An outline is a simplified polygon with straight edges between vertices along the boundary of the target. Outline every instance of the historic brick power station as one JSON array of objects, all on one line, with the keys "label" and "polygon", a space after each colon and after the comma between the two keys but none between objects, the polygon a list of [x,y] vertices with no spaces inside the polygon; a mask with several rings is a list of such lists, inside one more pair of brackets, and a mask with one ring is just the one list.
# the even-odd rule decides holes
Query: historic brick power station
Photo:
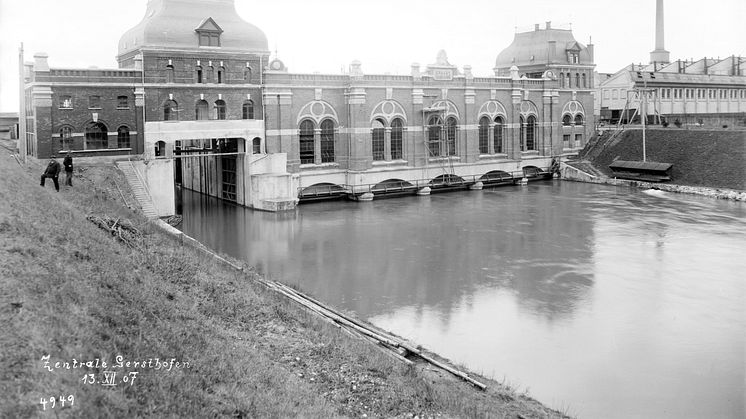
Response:
[{"label": "historic brick power station", "polygon": [[148,188],[161,216],[173,212],[173,180],[182,186],[247,206],[271,211],[292,208],[301,199],[345,194],[358,199],[369,199],[382,189],[426,193],[433,187],[463,183],[476,186],[517,173],[548,168],[553,160],[578,152],[593,132],[593,46],[577,42],[569,29],[546,24],[516,35],[511,45],[498,54],[492,75],[475,77],[470,66],[450,64],[446,52],[439,51],[433,63],[423,66],[412,64],[409,75],[365,75],[362,63],[352,62],[346,75],[291,73],[277,57],[271,57],[263,31],[239,18],[232,0],[179,0],[149,0],[144,19],[121,37],[118,48],[118,69],[50,69],[45,54],[37,54],[26,67],[26,141],[28,153],[41,159],[67,149],[77,156],[109,156],[132,165]]}]

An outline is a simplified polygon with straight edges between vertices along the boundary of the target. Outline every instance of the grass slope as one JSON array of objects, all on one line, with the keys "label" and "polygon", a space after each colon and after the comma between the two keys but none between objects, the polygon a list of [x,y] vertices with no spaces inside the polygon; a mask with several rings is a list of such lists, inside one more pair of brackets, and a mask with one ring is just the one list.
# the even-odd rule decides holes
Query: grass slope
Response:
[{"label": "grass slope", "polygon": [[[188,247],[183,247],[123,204],[115,181],[131,201],[131,195],[120,174],[111,168],[86,167],[78,162],[74,188],[55,192],[50,183],[42,189],[37,182],[44,162],[32,162],[22,168],[2,150],[0,163],[0,320],[4,326],[0,339],[0,417],[264,417],[409,417],[416,416],[467,417],[560,417],[564,416],[515,391],[487,379],[489,390],[484,394],[447,374],[422,366],[408,367],[385,356],[369,344],[354,339],[253,282],[248,275],[230,270]],[[93,373],[101,381],[104,369],[46,370],[41,358],[47,354],[53,362],[101,358],[111,364],[118,354],[131,362],[151,359],[187,361],[191,367],[169,370],[138,367],[115,369],[119,383],[114,387],[84,383],[84,375]],[[145,234],[139,251],[126,246],[84,218],[90,213],[130,219]],[[42,408],[41,398],[75,395],[75,404]],[[133,383],[121,383],[121,377],[130,370],[139,372]]]},{"label": "grass slope", "polygon": [[[716,131],[673,129],[649,129],[646,133],[646,147],[647,161],[673,163],[672,183],[683,185],[746,190],[746,131]],[[638,130],[629,130],[623,133],[616,144],[610,146],[592,159],[593,165],[610,177],[611,173],[608,167],[615,159],[636,161],[642,159],[642,132]],[[603,147],[603,140],[598,144]],[[592,150],[590,155],[596,154]]]}]

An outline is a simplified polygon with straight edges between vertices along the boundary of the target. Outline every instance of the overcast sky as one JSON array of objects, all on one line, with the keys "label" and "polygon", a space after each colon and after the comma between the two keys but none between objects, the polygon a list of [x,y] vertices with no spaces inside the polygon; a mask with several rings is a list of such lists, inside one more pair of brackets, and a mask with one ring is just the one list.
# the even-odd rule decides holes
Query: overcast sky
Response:
[{"label": "overcast sky", "polygon": [[[572,24],[573,35],[580,42],[587,45],[591,37],[595,47],[597,71],[613,72],[632,62],[648,62],[650,51],[654,49],[655,0],[608,1],[604,0],[525,0],[521,1],[471,0],[450,1],[438,0],[236,0],[237,10],[244,19],[262,29],[268,37],[270,50],[276,50],[291,72],[328,72],[337,74],[353,60],[361,60],[364,73],[408,74],[413,61],[425,65],[434,62],[438,51],[445,48],[451,63],[460,66],[470,64],[476,76],[491,76],[497,54],[511,43],[516,28],[531,28],[535,23]],[[48,52],[50,66],[66,68],[116,68],[117,43],[121,35],[143,18],[147,0],[0,0],[0,112],[18,111],[17,67],[18,47],[23,41],[26,62],[38,51]],[[746,0],[665,0],[665,46],[673,59],[737,56],[746,56]]]}]

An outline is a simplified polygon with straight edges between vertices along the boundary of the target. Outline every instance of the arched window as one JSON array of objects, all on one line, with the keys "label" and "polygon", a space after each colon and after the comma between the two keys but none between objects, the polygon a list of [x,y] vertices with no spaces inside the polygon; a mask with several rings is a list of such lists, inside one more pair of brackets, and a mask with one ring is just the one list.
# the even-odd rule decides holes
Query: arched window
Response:
[{"label": "arched window", "polygon": [[164,103],[163,109],[164,115],[163,120],[166,121],[178,120],[178,115],[177,110],[178,112],[177,101],[169,100]]},{"label": "arched window", "polygon": [[166,82],[169,83],[174,83],[174,69],[173,65],[168,65],[166,69]]},{"label": "arched window", "polygon": [[253,101],[249,100],[246,100],[243,104],[242,111],[243,119],[254,119],[254,105]]},{"label": "arched window", "polygon": [[247,83],[251,83],[252,75],[252,70],[250,67],[246,67],[244,70],[244,79]]},{"label": "arched window", "polygon": [[372,155],[374,161],[378,161],[385,160],[385,127],[383,123],[380,119],[375,119],[372,124]]},{"label": "arched window", "polygon": [[583,119],[583,115],[579,114],[577,114],[574,119],[574,121],[575,125],[580,126],[582,126],[584,122]]},{"label": "arched window", "polygon": [[571,73],[567,72],[569,73],[566,74],[567,88],[571,88]]},{"label": "arched window", "polygon": [[261,146],[261,138],[257,137],[252,140],[252,152],[255,154],[260,154],[262,153]]},{"label": "arched window", "polygon": [[60,145],[62,150],[71,150],[73,141],[72,138],[72,126],[63,126],[60,130]]},{"label": "arched window", "polygon": [[488,146],[489,138],[489,126],[490,120],[485,116],[480,119],[479,124],[478,130],[479,152],[481,154],[488,154],[489,152]]},{"label": "arched window", "polygon": [[446,124],[447,128],[446,132],[447,136],[446,140],[447,142],[447,151],[449,156],[456,155],[456,138],[457,122],[454,117],[449,117]]},{"label": "arched window", "polygon": [[223,84],[223,79],[225,72],[225,71],[224,67],[219,67],[217,71],[217,83],[221,84],[222,82]]},{"label": "arched window", "polygon": [[582,75],[582,84],[583,88],[586,88],[587,86],[586,75],[584,72]]},{"label": "arched window", "polygon": [[523,116],[519,116],[519,130],[520,146],[520,150],[523,151],[525,150],[524,144],[525,142],[525,120]]},{"label": "arched window", "polygon": [[532,115],[527,118],[526,127],[526,151],[536,150],[535,140],[536,118]]},{"label": "arched window", "polygon": [[120,126],[117,131],[117,148],[130,148],[131,146],[130,139],[130,135],[129,128],[125,126]]},{"label": "arched window", "polygon": [[570,126],[572,123],[572,119],[571,115],[567,114],[566,113],[563,117],[562,122],[563,126]]},{"label": "arched window", "polygon": [[313,164],[315,160],[314,141],[314,135],[315,127],[313,122],[309,120],[305,120],[300,123],[299,144],[300,164]]},{"label": "arched window", "polygon": [[321,163],[335,162],[334,131],[334,121],[327,119],[321,123],[321,137],[320,141],[321,157]]},{"label": "arched window", "polygon": [[560,87],[563,88],[565,87],[565,83],[564,74],[562,71],[559,76],[559,79]]},{"label": "arched window", "polygon": [[196,69],[196,82],[199,83],[203,83],[204,81],[204,79],[203,70],[201,66],[197,66]]},{"label": "arched window", "polygon": [[575,84],[576,88],[579,88],[580,86],[580,77],[579,73],[576,73],[575,76]]},{"label": "arched window", "polygon": [[398,118],[391,121],[391,156],[392,160],[399,160],[403,158],[403,127],[402,120]]},{"label": "arched window", "polygon": [[504,123],[502,117],[499,116],[495,118],[494,135],[493,142],[494,140],[494,153],[503,153],[503,141]]},{"label": "arched window", "polygon": [[440,157],[440,144],[442,132],[442,120],[437,116],[432,116],[428,122],[428,141],[429,157]]},{"label": "arched window", "polygon": [[85,134],[85,142],[87,150],[98,149],[105,149],[108,145],[108,129],[102,122],[92,122],[86,127]]},{"label": "arched window", "polygon": [[224,101],[219,99],[219,100],[215,101],[215,105],[216,119],[221,120],[225,120],[226,118],[226,105]]},{"label": "arched window", "polygon": [[196,104],[195,111],[196,116],[195,117],[196,120],[209,120],[209,106],[207,101],[203,100],[199,100]]},{"label": "arched window", "polygon": [[155,156],[158,157],[165,157],[166,155],[166,144],[165,142],[161,140],[162,141],[157,141],[155,144]]}]

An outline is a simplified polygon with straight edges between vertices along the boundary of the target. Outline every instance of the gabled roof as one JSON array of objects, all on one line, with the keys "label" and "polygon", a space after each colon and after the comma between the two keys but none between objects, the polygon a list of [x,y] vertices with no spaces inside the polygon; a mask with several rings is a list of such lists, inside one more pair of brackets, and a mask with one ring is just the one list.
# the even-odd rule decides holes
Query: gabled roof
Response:
[{"label": "gabled roof", "polygon": [[223,31],[221,27],[211,18],[213,17],[208,17],[194,30],[198,32],[202,31],[211,32],[217,32],[222,33]]}]

